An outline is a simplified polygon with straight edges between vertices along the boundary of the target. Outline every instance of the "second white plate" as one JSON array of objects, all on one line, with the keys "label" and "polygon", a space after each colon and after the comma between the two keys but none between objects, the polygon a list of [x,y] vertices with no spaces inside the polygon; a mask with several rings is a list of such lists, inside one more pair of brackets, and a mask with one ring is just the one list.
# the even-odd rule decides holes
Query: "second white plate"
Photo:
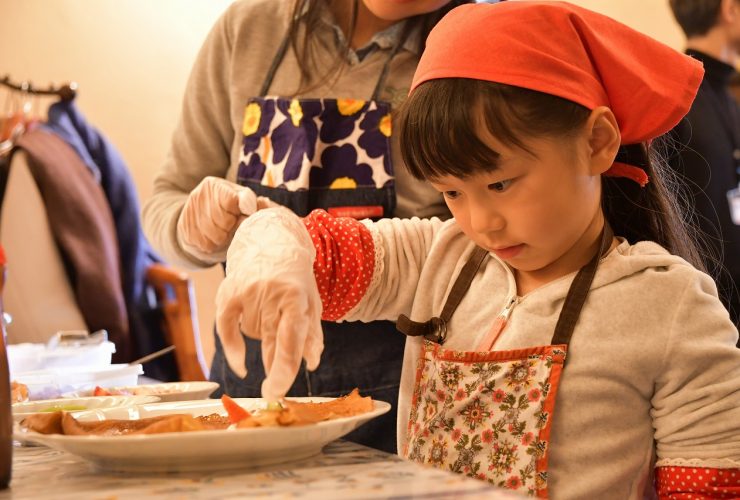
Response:
[{"label": "second white plate", "polygon": [[[219,383],[207,381],[193,381],[189,382],[172,382],[156,384],[148,384],[132,386],[102,387],[102,388],[112,392],[123,392],[132,395],[154,395],[159,397],[161,402],[200,400],[207,398],[219,387]],[[95,393],[93,388],[88,390],[65,393],[64,396],[69,397],[82,397],[91,396]]]}]

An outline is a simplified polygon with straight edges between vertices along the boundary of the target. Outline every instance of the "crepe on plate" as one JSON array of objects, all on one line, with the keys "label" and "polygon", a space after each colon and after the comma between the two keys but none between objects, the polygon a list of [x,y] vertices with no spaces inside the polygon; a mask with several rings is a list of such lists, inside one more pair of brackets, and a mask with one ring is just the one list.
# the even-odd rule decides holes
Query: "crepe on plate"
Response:
[{"label": "crepe on plate", "polygon": [[24,419],[21,424],[25,429],[43,434],[88,435],[116,436],[123,435],[152,434],[206,430],[222,430],[230,428],[242,428],[305,425],[327,420],[352,416],[372,411],[374,405],[371,397],[362,397],[356,388],[350,394],[330,401],[317,403],[309,402],[284,401],[281,408],[257,410],[251,413],[239,406],[226,395],[221,398],[228,415],[223,416],[216,413],[197,417],[184,414],[172,414],[133,420],[79,421],[66,411],[34,414]]}]

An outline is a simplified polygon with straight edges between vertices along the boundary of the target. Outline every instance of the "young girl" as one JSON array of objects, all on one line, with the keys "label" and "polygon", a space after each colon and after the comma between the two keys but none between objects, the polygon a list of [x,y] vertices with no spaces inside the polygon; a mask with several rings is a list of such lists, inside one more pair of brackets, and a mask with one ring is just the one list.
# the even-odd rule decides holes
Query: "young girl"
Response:
[{"label": "young girl", "polygon": [[284,209],[261,210],[241,224],[228,251],[227,276],[217,295],[218,327],[229,363],[236,367],[244,360],[239,330],[261,337],[267,375],[262,387],[264,398],[279,398],[290,385],[302,357],[310,369],[318,365],[322,344],[319,318],[334,320],[396,319],[407,340],[398,414],[399,453],[410,459],[479,478],[532,495],[579,499],[635,499],[655,496],[675,498],[740,497],[740,351],[735,348],[737,333],[693,250],[660,164],[646,145],[675,125],[688,109],[702,77],[701,64],[606,17],[564,2],[518,2],[462,6],[449,13],[430,34],[402,119],[402,144],[408,169],[442,192],[455,219],[358,221],[315,211],[302,220]]},{"label": "young girl", "polygon": [[[166,164],[155,180],[154,193],[144,206],[143,221],[148,238],[165,258],[187,268],[204,268],[224,261],[229,243],[241,218],[272,200],[304,216],[316,207],[355,217],[450,217],[442,197],[433,188],[412,177],[402,166],[396,133],[391,130],[390,111],[405,99],[429,29],[451,8],[473,0],[242,0],[233,3],[213,28],[201,50],[189,79],[182,114]],[[339,396],[357,387],[379,399],[396,400],[405,344],[390,321],[324,325],[326,366],[311,374],[302,369],[289,395]],[[259,341],[248,339],[247,373],[232,371],[226,363],[218,338],[209,378],[220,383],[220,390],[232,396],[257,397],[264,374]],[[386,451],[395,451],[395,415],[390,413],[359,430],[348,438]]]}]

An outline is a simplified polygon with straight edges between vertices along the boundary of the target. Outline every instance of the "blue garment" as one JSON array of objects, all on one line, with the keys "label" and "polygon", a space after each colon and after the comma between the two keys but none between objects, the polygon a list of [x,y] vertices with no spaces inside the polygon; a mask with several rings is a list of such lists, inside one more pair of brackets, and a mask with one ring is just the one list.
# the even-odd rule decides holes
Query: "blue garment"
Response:
[{"label": "blue garment", "polygon": [[[48,122],[41,126],[60,137],[74,149],[101,185],[110,206],[117,236],[121,267],[123,293],[128,313],[131,338],[136,342],[133,352],[138,357],[163,348],[165,341],[159,314],[149,302],[146,290],[146,271],[152,263],[161,262],[161,258],[154,252],[143,233],[140,222],[140,208],[136,189],[127,166],[119,152],[100,132],[90,125],[72,101],[60,101],[50,106],[48,113]],[[167,356],[144,366],[147,376],[161,380],[176,380],[177,372],[172,356]]]}]

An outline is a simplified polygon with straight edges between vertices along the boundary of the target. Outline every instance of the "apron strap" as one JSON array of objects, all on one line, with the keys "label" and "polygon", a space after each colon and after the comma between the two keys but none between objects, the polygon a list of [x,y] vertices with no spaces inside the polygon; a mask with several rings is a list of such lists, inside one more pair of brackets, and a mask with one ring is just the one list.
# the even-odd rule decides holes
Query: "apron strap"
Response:
[{"label": "apron strap", "polygon": [[452,287],[440,317],[434,317],[425,322],[416,322],[404,315],[399,315],[396,325],[396,329],[409,336],[420,336],[429,337],[439,344],[443,343],[446,337],[447,324],[467,291],[474,277],[488,253],[485,249],[476,246]]},{"label": "apron strap", "polygon": [[[446,338],[447,330],[447,324],[469,288],[472,281],[488,252],[480,247],[476,247],[458,276],[448,296],[441,315],[424,322],[417,322],[412,320],[405,315],[400,315],[397,320],[396,328],[407,336],[423,336],[437,343],[442,344]],[[563,307],[559,316],[551,343],[553,345],[568,344],[593,281],[600,260],[609,250],[614,234],[609,224],[606,221],[601,236],[600,249],[584,267],[580,269],[573,281],[567,293]]]},{"label": "apron strap", "polygon": [[614,236],[613,231],[606,221],[601,236],[600,249],[584,267],[579,270],[570,287],[556,325],[554,334],[551,341],[551,345],[569,344],[570,340],[596,273],[599,261],[608,251]]},{"label": "apron strap", "polygon": [[[371,96],[371,100],[377,101],[386,79],[389,72],[390,62],[403,46],[408,38],[412,30],[405,23],[402,33],[383,66],[381,73]],[[290,41],[289,31],[286,33],[272,61],[260,90],[259,97],[265,97],[270,88],[275,75],[287,51]],[[307,0],[303,0],[301,7],[298,11],[299,15],[303,13],[304,7]]]},{"label": "apron strap", "polygon": [[[290,25],[272,61],[260,90],[259,97],[265,97],[271,85],[278,68],[280,65],[284,57],[290,42]],[[306,2],[309,0],[302,0],[299,8],[296,12],[296,18],[292,21],[296,21],[298,17],[304,13]]]}]

